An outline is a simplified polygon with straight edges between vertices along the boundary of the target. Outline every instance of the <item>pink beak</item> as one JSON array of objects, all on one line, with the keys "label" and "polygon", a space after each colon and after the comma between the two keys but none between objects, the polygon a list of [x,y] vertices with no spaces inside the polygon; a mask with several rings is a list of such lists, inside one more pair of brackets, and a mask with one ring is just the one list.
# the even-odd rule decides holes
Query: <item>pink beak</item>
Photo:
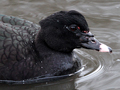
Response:
[{"label": "pink beak", "polygon": [[101,43],[99,52],[108,52],[112,53],[112,49],[106,45],[102,43]]},{"label": "pink beak", "polygon": [[[80,40],[82,40],[81,46],[84,48],[89,49],[96,50],[100,52],[108,52],[112,53],[112,49],[108,46],[98,41],[94,36],[94,34],[93,36],[91,32],[87,33],[83,34],[84,35],[80,37]],[[85,43],[85,41],[86,41],[86,42]]]}]

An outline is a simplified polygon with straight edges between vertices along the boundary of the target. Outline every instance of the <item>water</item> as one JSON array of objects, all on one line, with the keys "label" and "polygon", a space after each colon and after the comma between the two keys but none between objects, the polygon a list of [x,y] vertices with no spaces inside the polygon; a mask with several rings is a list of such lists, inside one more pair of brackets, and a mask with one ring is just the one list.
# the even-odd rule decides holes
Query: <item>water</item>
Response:
[{"label": "water", "polygon": [[25,19],[26,19],[35,23],[38,23],[41,19],[46,17],[51,14],[57,11],[64,10],[76,10],[82,13],[86,18],[90,27],[91,31],[95,36],[98,40],[104,43],[113,48],[113,52],[112,54],[108,53],[100,53],[96,51],[82,49],[78,50],[75,50],[76,54],[78,58],[81,58],[83,66],[82,71],[82,72],[77,75],[75,75],[72,77],[51,82],[40,83],[36,84],[31,84],[17,85],[11,85],[1,84],[0,86],[0,90],[16,90],[14,89],[21,90],[120,90],[120,61],[120,10],[120,1],[118,0],[24,0],[0,0],[0,14],[3,14],[15,16]]}]

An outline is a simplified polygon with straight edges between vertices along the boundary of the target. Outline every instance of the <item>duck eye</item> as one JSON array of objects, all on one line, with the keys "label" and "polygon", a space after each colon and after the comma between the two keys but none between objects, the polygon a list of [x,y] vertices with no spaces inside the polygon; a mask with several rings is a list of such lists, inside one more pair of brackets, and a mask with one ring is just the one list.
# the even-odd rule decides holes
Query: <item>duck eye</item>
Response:
[{"label": "duck eye", "polygon": [[72,25],[68,28],[72,31],[77,31],[75,30],[79,29],[81,28],[76,25],[74,24]]},{"label": "duck eye", "polygon": [[77,28],[72,26],[71,28],[70,26],[70,30],[73,31],[77,30]]}]

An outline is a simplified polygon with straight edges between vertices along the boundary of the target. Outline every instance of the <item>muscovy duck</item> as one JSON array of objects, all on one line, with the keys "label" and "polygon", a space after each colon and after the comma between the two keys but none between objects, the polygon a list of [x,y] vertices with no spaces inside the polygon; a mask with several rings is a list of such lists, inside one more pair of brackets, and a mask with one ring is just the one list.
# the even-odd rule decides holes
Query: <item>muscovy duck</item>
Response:
[{"label": "muscovy duck", "polygon": [[29,21],[11,16],[4,15],[0,15],[0,79],[3,80],[23,80],[40,76],[54,76],[63,75],[75,72],[78,68],[79,65],[72,58],[72,53],[73,49],[78,48],[83,48],[96,50],[102,52],[112,52],[112,49],[104,44],[100,43],[97,39],[95,39],[93,34],[91,33],[87,23],[83,15],[75,10],[70,10],[72,11],[60,11],[53,14],[47,17],[39,22],[40,25],[35,24]]}]

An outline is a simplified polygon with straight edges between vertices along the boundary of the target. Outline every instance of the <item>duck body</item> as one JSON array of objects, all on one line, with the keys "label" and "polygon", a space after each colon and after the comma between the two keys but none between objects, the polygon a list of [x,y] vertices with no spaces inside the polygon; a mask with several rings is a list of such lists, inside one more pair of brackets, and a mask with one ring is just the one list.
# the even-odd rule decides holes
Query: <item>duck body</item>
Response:
[{"label": "duck body", "polygon": [[[29,78],[33,78],[39,76],[50,76],[63,74],[67,74],[70,72],[66,72],[68,71],[73,68],[72,72],[74,72],[77,66],[75,66],[75,62],[72,61],[72,54],[70,53],[65,53],[57,52],[48,48],[43,42],[39,47],[41,52],[42,52],[40,56],[38,55],[38,51],[36,50],[34,40],[35,42],[35,35],[39,32],[40,28],[41,27],[37,25],[32,23],[32,22],[22,19],[5,15],[1,15],[0,18],[1,22],[0,23],[0,58],[0,79],[7,80],[21,80]],[[41,42],[43,41],[41,40],[40,40]],[[61,71],[58,70],[62,69],[61,70]],[[67,70],[64,72],[63,71]]]},{"label": "duck body", "polygon": [[77,61],[73,60],[72,53],[73,49],[83,47],[83,48],[99,50],[100,43],[96,41],[95,43],[91,43],[91,40],[95,39],[92,37],[94,37],[90,32],[89,34],[89,29],[86,21],[84,17],[79,12],[75,11],[61,11],[51,15],[44,19],[40,21],[40,26],[33,23],[29,21],[22,19],[5,15],[0,15],[0,79],[3,80],[23,80],[40,76],[55,76],[69,74],[74,72],[81,68],[81,64],[77,63]]},{"label": "duck body", "polygon": [[[0,48],[0,79],[4,79],[7,80],[11,79],[16,80],[26,78],[23,76],[26,76],[27,72],[28,72],[35,62],[32,61],[36,56],[34,49],[34,47],[33,43],[35,35],[38,31],[40,28],[40,26],[36,25],[31,22],[27,21],[26,20],[14,17],[12,17],[5,15],[0,15]],[[28,76],[29,78],[29,73]],[[29,55],[30,54],[32,55]]]}]

